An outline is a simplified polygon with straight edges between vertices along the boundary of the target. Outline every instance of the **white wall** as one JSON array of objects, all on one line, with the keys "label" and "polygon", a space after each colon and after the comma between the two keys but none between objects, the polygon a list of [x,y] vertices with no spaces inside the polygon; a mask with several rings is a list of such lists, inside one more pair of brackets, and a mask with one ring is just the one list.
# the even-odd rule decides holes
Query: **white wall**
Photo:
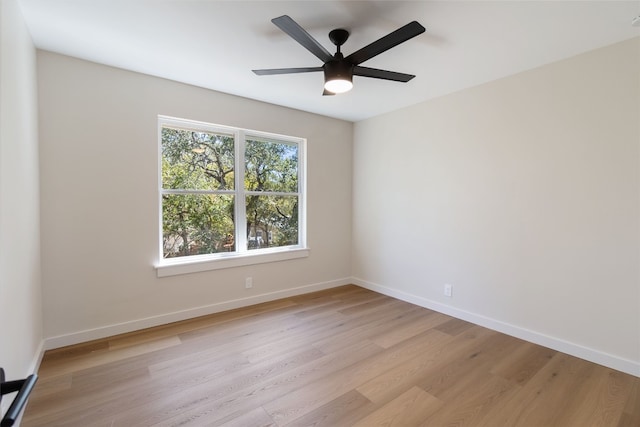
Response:
[{"label": "white wall", "polygon": [[[0,5],[0,367],[4,368],[8,379],[20,379],[33,372],[41,352],[42,329],[40,274],[39,207],[39,186],[37,134],[36,53],[16,0],[1,0]],[[11,403],[12,395],[2,401],[3,410]]]},{"label": "white wall", "polygon": [[[640,38],[615,45],[355,124],[354,134],[353,273],[357,283],[578,355],[640,375]],[[443,285],[453,284],[453,298],[443,297]]]},{"label": "white wall", "polygon": [[[346,283],[351,273],[351,180],[352,124],[190,86],[42,51],[38,55],[42,192],[42,259],[45,331],[48,348],[260,301],[257,295],[268,294],[264,299]],[[158,278],[153,266],[158,257],[157,118],[159,114],[308,138],[308,242],[311,252],[308,258],[252,266]],[[244,290],[244,279],[253,276],[254,289]]]}]

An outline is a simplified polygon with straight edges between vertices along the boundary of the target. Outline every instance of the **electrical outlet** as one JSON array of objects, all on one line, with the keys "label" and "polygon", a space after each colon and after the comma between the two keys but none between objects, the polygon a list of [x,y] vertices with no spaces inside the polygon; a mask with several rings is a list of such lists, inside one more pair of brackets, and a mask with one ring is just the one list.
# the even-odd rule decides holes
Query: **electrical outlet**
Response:
[{"label": "electrical outlet", "polygon": [[245,288],[248,289],[252,288],[253,286],[253,282],[252,277],[247,277],[245,280]]},{"label": "electrical outlet", "polygon": [[452,297],[452,292],[453,288],[451,284],[445,284],[444,287],[444,295],[448,297]]}]

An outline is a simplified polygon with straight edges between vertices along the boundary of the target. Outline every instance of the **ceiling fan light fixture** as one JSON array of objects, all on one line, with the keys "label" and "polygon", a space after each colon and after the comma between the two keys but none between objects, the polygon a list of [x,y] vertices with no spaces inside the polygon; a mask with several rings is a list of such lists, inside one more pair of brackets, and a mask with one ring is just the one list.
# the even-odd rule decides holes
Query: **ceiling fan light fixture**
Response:
[{"label": "ceiling fan light fixture", "polygon": [[338,78],[326,81],[324,87],[328,91],[337,94],[344,93],[352,89],[353,85],[352,81],[342,78]]},{"label": "ceiling fan light fixture", "polygon": [[353,85],[352,81],[353,77],[353,66],[345,61],[330,61],[324,64],[325,82],[324,88],[329,92],[337,94],[346,92],[352,89]]}]

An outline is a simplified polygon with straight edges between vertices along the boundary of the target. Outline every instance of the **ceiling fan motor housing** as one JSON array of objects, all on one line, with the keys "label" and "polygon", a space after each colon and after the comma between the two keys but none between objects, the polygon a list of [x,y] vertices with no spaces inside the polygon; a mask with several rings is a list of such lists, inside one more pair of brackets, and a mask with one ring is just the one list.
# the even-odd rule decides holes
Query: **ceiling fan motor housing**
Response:
[{"label": "ceiling fan motor housing", "polygon": [[325,77],[325,81],[330,80],[336,79],[347,80],[352,81],[353,71],[353,65],[348,61],[341,58],[326,62],[323,66]]}]

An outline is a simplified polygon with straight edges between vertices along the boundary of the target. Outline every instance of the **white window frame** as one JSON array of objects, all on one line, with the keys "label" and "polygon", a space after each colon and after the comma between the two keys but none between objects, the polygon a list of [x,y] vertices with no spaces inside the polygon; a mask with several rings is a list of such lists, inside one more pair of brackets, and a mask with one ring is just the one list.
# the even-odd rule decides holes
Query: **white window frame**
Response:
[{"label": "white window frame", "polygon": [[[159,249],[158,261],[155,266],[158,278],[168,276],[281,261],[306,257],[310,254],[306,239],[306,139],[302,138],[244,129],[160,115],[158,119],[158,213],[159,217],[158,230],[158,241]],[[197,255],[164,259],[163,251],[162,195],[176,193],[176,191],[162,189],[162,127],[168,127],[216,133],[230,134],[234,136],[234,170],[242,172],[234,174],[234,190],[211,192],[218,194],[233,194],[235,198],[235,252]],[[245,167],[244,163],[245,141],[252,138],[260,138],[296,144],[298,148],[298,193],[259,192],[247,191],[244,187],[244,177]],[[245,196],[256,195],[298,195],[298,244],[287,246],[248,250],[246,231],[246,209]]]}]

